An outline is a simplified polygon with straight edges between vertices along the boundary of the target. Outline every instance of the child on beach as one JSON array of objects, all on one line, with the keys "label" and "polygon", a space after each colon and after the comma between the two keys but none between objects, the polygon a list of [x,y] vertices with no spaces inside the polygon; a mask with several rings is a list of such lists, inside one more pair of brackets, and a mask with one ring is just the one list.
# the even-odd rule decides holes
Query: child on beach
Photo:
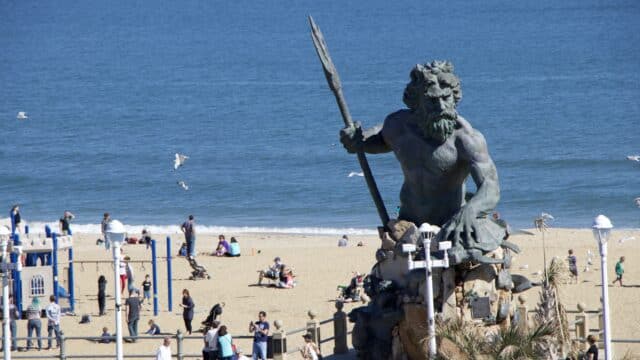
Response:
[{"label": "child on beach", "polygon": [[308,360],[319,360],[320,350],[316,344],[312,340],[311,335],[307,333],[303,335],[305,343],[303,347],[300,351],[303,359]]},{"label": "child on beach", "polygon": [[159,327],[154,321],[155,320],[151,319],[148,322],[149,328],[145,333],[145,334],[150,335],[161,335],[161,331]]},{"label": "child on beach", "polygon": [[569,250],[568,251],[568,255],[567,259],[569,266],[569,270],[573,279],[575,279],[576,285],[578,282],[578,276],[577,259],[575,255],[574,254],[572,249],[571,249]]},{"label": "child on beach", "polygon": [[622,256],[616,264],[615,266],[616,278],[613,282],[614,285],[616,282],[620,282],[620,286],[623,286],[622,279],[624,272],[624,268],[623,264],[625,260],[625,256]]},{"label": "child on beach", "polygon": [[229,247],[229,251],[226,256],[236,257],[240,256],[241,252],[239,243],[238,242],[235,237],[231,237]]},{"label": "child on beach", "polygon": [[144,303],[144,300],[147,300],[147,304],[149,305],[151,304],[150,299],[151,301],[151,286],[150,275],[146,273],[144,281],[142,283],[143,292],[144,296],[143,301]]},{"label": "child on beach", "polygon": [[101,338],[99,341],[99,343],[103,343],[107,344],[110,343],[111,339],[110,340],[111,334],[109,334],[108,329],[107,327],[103,327],[102,331]]},{"label": "child on beach", "polygon": [[220,236],[219,234],[219,239],[216,250],[214,255],[217,256],[226,256],[229,251],[230,246],[228,242],[226,240],[225,236],[221,234]]}]

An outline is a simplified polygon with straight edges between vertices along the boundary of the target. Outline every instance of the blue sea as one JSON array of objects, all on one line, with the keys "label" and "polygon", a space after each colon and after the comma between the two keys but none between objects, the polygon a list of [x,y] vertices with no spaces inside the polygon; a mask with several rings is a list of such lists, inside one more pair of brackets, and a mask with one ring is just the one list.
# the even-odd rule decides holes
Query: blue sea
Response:
[{"label": "blue sea", "polygon": [[[626,155],[640,154],[640,2],[632,0],[504,1],[246,1],[0,1],[0,208],[20,203],[23,217],[31,221],[54,222],[66,209],[74,212],[76,224],[98,224],[104,211],[127,224],[167,226],[178,224],[193,213],[199,224],[215,228],[321,232],[373,232],[379,221],[362,176],[347,177],[351,171],[360,172],[356,158],[342,150],[337,137],[343,122],[312,45],[307,17],[312,14],[324,34],[340,76],[353,117],[368,127],[381,122],[387,114],[404,107],[401,97],[412,65],[435,59],[450,59],[462,81],[463,98],[457,110],[485,135],[499,174],[502,196],[498,209],[514,227],[531,227],[532,219],[542,211],[552,214],[558,227],[589,227],[595,214],[608,214],[616,227],[640,228],[640,211],[632,200],[640,195],[640,163],[627,160]],[[389,213],[395,214],[402,177],[393,154],[368,156]],[[183,168],[173,171],[173,158],[176,151],[190,156]],[[182,179],[191,187],[187,192],[175,184]],[[27,112],[28,120],[16,120],[18,111]]]}]

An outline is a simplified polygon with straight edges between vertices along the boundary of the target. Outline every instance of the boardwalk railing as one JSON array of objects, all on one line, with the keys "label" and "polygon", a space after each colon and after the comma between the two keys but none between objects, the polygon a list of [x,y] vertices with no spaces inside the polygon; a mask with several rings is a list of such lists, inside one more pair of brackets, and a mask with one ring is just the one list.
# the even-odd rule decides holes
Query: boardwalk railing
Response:
[{"label": "boardwalk railing", "polygon": [[[298,334],[311,334],[313,341],[320,347],[327,346],[334,341],[333,354],[343,354],[348,352],[347,339],[348,334],[347,327],[347,314],[342,310],[343,304],[337,301],[336,306],[337,310],[331,318],[321,321],[316,319],[316,313],[310,310],[307,314],[309,318],[305,326],[288,331],[284,329],[282,321],[278,320],[273,321],[275,329],[270,337],[268,345],[268,358],[276,360],[284,360],[288,355],[299,351],[303,345],[302,336],[295,338],[291,336]],[[33,351],[29,352],[16,351],[12,352],[12,359],[110,359],[114,358],[113,353],[97,354],[79,354],[72,351],[77,348],[68,343],[75,341],[88,341],[98,343],[107,341],[112,343],[116,340],[115,336],[106,337],[72,336],[66,336],[61,330],[59,354],[37,354]],[[197,342],[199,350],[202,346],[202,336],[185,336],[183,332],[179,330],[174,334],[167,334],[151,336],[145,335],[135,337],[135,341],[143,341],[152,340],[157,342],[164,337],[170,337],[177,346],[171,348],[176,350],[172,355],[173,359],[181,360],[191,358],[202,358],[202,352],[197,353],[185,351],[185,347],[193,350],[194,346],[185,346],[185,342]],[[142,354],[126,353],[123,358],[157,358],[153,353]],[[248,345],[252,342],[254,336],[233,336],[234,343],[242,342]],[[333,324],[332,329],[325,329],[334,336],[324,338],[320,337],[322,325]],[[23,343],[28,340],[33,341],[32,345],[37,345],[38,337],[17,337],[13,340]],[[41,342],[55,341],[55,337],[41,337]],[[300,344],[297,346],[287,346],[287,339],[291,340],[290,344]],[[130,341],[134,338],[125,336],[124,341]],[[250,350],[250,346],[244,346],[242,347]]]}]

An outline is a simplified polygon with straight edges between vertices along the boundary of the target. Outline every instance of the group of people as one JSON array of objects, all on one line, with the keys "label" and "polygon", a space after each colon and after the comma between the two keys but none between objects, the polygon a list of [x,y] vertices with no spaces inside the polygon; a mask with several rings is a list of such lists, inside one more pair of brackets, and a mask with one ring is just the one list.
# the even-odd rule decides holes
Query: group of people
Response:
[{"label": "group of people", "polygon": [[[38,350],[42,350],[42,324],[41,317],[42,309],[39,297],[34,297],[25,311],[27,318],[27,335],[28,337],[26,349],[30,351],[34,346],[33,336],[35,332]],[[56,348],[60,347],[60,322],[62,314],[60,306],[56,302],[55,296],[52,295],[49,297],[50,303],[44,308],[47,320],[48,345],[47,349],[52,349],[52,338],[56,338]],[[9,307],[10,319],[9,318],[11,337],[11,351],[17,351],[17,321],[20,317],[17,308],[13,302],[13,298],[11,294],[9,299],[10,303]],[[3,338],[4,336],[4,326],[3,328]]]},{"label": "group of people", "polygon": [[279,288],[284,288],[288,289],[296,286],[295,276],[293,273],[293,269],[283,263],[280,257],[276,257],[273,264],[267,269],[258,271],[259,275],[258,281],[258,285],[262,285],[262,282],[265,278],[277,281],[275,285]]},{"label": "group of people", "polygon": [[[63,235],[71,235],[71,231],[70,224],[75,217],[75,215],[68,210],[65,210],[62,217],[60,218],[58,223],[59,227],[59,233]],[[20,206],[16,204],[11,209],[10,214],[12,222],[15,227],[16,232],[23,233],[23,225],[22,216],[20,212]]]},{"label": "group of people", "polygon": [[[578,273],[577,258],[574,254],[573,249],[569,249],[567,259],[569,270],[572,280],[578,283]],[[616,279],[611,283],[614,284],[618,282],[620,286],[624,286],[622,281],[625,270],[624,269],[625,256],[621,256],[618,261],[615,265],[615,271]]]},{"label": "group of people", "polygon": [[227,242],[226,237],[222,234],[218,236],[218,242],[215,250],[212,256],[221,256],[236,257],[240,256],[240,245],[235,237],[231,237],[230,242]]}]

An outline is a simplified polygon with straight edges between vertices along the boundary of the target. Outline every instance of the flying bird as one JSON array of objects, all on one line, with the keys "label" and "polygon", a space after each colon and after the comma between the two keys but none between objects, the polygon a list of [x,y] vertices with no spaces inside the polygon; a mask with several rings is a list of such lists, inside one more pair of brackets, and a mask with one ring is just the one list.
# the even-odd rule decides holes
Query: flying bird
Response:
[{"label": "flying bird", "polygon": [[357,176],[362,177],[364,176],[363,172],[350,172],[348,175],[348,177],[352,177]]},{"label": "flying bird", "polygon": [[189,189],[189,187],[184,181],[180,180],[182,181],[178,181],[177,184],[185,190],[188,191]]},{"label": "flying bird", "polygon": [[185,161],[190,158],[188,156],[181,154],[177,153],[175,154],[174,165],[174,170],[176,170],[180,167],[184,165]]},{"label": "flying bird", "polygon": [[640,162],[640,155],[630,155],[626,157],[628,158],[627,159],[631,161],[633,161]]},{"label": "flying bird", "polygon": [[622,244],[627,241],[634,240],[635,240],[635,237],[631,236],[627,237],[625,237],[618,240],[618,243]]},{"label": "flying bird", "polygon": [[23,120],[28,119],[28,115],[27,117],[26,112],[21,111],[19,112],[18,113],[16,117],[19,120]]},{"label": "flying bird", "polygon": [[634,201],[636,205],[636,206],[640,207],[640,197],[636,198],[635,197]]}]

